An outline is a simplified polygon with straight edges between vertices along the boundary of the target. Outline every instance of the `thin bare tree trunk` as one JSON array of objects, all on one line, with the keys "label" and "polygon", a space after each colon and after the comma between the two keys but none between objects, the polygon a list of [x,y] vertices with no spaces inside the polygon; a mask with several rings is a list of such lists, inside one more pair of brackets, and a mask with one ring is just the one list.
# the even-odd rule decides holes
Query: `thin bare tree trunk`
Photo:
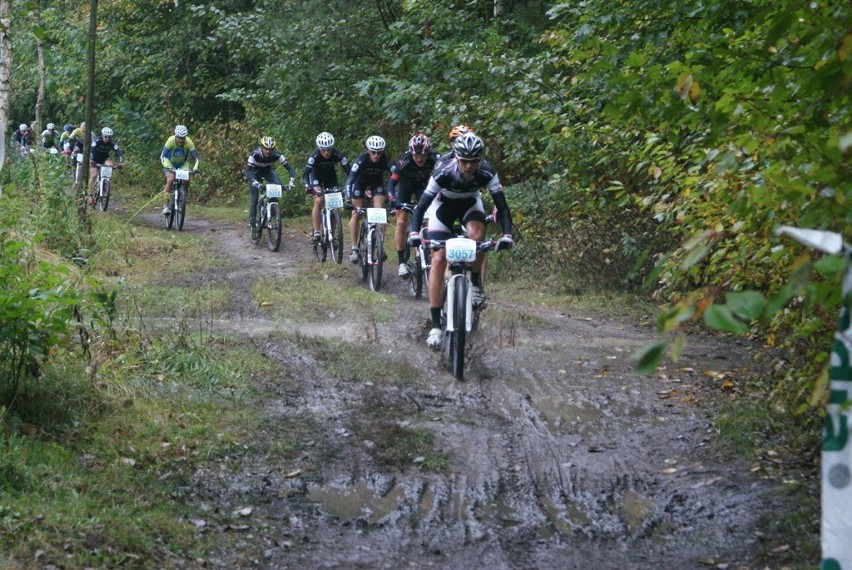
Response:
[{"label": "thin bare tree trunk", "polygon": [[8,117],[10,102],[10,90],[12,67],[12,47],[10,34],[11,16],[11,0],[0,0],[0,170],[5,163]]},{"label": "thin bare tree trunk", "polygon": [[[43,124],[42,119],[42,114],[44,106],[46,86],[46,76],[44,56],[44,42],[40,36],[36,36],[36,42],[38,65],[39,81],[33,129],[33,140],[37,142],[37,134],[40,133]],[[41,14],[41,0],[37,0],[36,5],[36,22],[40,28],[42,23]]]},{"label": "thin bare tree trunk", "polygon": [[88,216],[86,200],[88,193],[89,165],[91,153],[91,135],[94,131],[94,93],[95,71],[95,52],[98,0],[90,0],[90,12],[89,25],[86,106],[85,115],[86,128],[84,133],[83,156],[83,174],[78,191],[78,216],[87,233],[91,235],[92,229]]}]

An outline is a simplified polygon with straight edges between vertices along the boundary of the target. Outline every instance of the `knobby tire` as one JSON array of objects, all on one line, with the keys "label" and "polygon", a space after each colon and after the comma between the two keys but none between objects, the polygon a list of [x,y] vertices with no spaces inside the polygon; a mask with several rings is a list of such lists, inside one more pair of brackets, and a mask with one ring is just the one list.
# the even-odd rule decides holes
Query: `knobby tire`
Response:
[{"label": "knobby tire", "polygon": [[366,221],[362,222],[358,242],[359,264],[360,276],[362,281],[366,281],[368,276],[369,268],[367,250],[367,228]]},{"label": "knobby tire", "polygon": [[110,180],[102,180],[101,189],[99,197],[99,206],[101,211],[105,212],[108,207],[110,196]]},{"label": "knobby tire", "polygon": [[186,191],[182,186],[178,191],[176,201],[176,222],[177,230],[180,231],[182,230],[185,218],[186,202]]},{"label": "knobby tire", "polygon": [[342,264],[343,254],[343,229],[341,217],[339,211],[336,209],[332,209],[330,217],[331,223],[330,232],[331,236],[330,243],[333,260],[338,264]]},{"label": "knobby tire", "polygon": [[369,278],[370,289],[374,291],[379,291],[382,285],[383,258],[384,256],[383,237],[381,232],[378,229],[374,228],[370,230],[372,232],[371,249],[371,256],[372,260],[370,265]]},{"label": "knobby tire", "polygon": [[453,374],[456,379],[460,381],[464,381],[464,368],[466,332],[466,302],[469,284],[466,279],[458,279],[455,287],[454,298],[449,301],[453,303],[454,311],[454,316],[455,330],[448,333],[449,339],[450,362]]},{"label": "knobby tire", "polygon": [[269,209],[270,214],[268,222],[269,226],[267,235],[268,249],[271,251],[276,252],[280,249],[282,230],[281,217],[279,204],[276,202],[271,202]]}]

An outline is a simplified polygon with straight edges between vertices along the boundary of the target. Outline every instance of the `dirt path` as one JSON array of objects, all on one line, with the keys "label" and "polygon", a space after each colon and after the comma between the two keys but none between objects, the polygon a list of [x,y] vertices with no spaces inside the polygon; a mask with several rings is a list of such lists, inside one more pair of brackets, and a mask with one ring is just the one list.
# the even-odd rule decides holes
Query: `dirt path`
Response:
[{"label": "dirt path", "polygon": [[[295,453],[248,452],[215,470],[197,471],[190,486],[200,517],[213,522],[200,531],[222,533],[228,546],[206,555],[206,566],[280,568],[610,568],[755,568],[772,546],[761,541],[760,520],[770,513],[778,483],[752,475],[747,464],[732,463],[712,451],[712,423],[720,380],[706,377],[706,369],[736,377],[743,365],[732,356],[749,350],[706,338],[692,339],[680,368],[646,378],[630,374],[628,355],[654,337],[652,328],[571,314],[492,297],[475,341],[468,382],[460,383],[438,368],[438,358],[426,348],[418,328],[429,313],[425,300],[413,300],[389,263],[386,289],[398,300],[398,320],[369,328],[367,323],[280,323],[245,303],[258,259],[281,280],[296,274],[311,254],[305,235],[287,230],[281,253],[250,246],[243,230],[188,218],[185,232],[214,236],[227,267],[203,279],[226,279],[235,289],[235,301],[224,307],[213,327],[255,337],[265,354],[289,373],[267,386],[266,429],[256,440],[275,441],[298,424],[301,436]],[[335,375],[305,343],[312,337],[362,339],[365,349],[418,371],[413,380],[395,381],[354,371]],[[447,463],[437,470],[424,469],[424,456],[399,467],[377,460],[385,438],[404,437],[427,432]],[[491,306],[514,316],[507,325],[489,322]],[[347,286],[359,286],[353,267]],[[233,514],[249,506],[248,517]]]}]

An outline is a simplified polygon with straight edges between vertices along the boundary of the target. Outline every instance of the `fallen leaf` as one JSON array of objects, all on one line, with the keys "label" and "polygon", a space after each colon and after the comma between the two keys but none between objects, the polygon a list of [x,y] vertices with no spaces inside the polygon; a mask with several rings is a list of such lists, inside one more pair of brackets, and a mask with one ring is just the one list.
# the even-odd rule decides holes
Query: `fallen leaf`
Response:
[{"label": "fallen leaf", "polygon": [[285,475],[285,478],[293,478],[301,474],[302,473],[301,469],[297,469]]},{"label": "fallen leaf", "polygon": [[672,467],[664,469],[660,472],[663,474],[673,474],[678,472],[680,470],[677,468]]},{"label": "fallen leaf", "polygon": [[250,516],[254,510],[250,507],[244,507],[233,512],[234,516],[246,517]]}]

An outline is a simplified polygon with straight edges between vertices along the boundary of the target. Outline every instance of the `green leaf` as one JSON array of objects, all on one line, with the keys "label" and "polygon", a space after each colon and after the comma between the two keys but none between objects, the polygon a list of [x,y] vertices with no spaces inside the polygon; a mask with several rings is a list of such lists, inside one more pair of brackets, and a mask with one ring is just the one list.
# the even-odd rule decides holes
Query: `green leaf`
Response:
[{"label": "green leaf", "polygon": [[756,291],[745,291],[743,292],[734,292],[726,294],[726,304],[736,316],[740,317],[749,321],[757,319],[761,316],[766,305],[766,301],[763,295]]},{"label": "green leaf", "polygon": [[737,320],[728,306],[724,305],[712,304],[705,312],[703,317],[706,325],[712,328],[726,332],[741,334],[748,332],[749,328],[743,323]]},{"label": "green leaf", "polygon": [[822,258],[814,263],[813,268],[819,273],[824,276],[828,276],[835,275],[844,269],[846,264],[846,259],[840,255],[830,255]]},{"label": "green leaf", "polygon": [[657,369],[662,358],[669,343],[669,339],[665,339],[656,341],[645,347],[633,355],[633,359],[638,360],[637,364],[633,371],[640,374],[647,374]]}]

